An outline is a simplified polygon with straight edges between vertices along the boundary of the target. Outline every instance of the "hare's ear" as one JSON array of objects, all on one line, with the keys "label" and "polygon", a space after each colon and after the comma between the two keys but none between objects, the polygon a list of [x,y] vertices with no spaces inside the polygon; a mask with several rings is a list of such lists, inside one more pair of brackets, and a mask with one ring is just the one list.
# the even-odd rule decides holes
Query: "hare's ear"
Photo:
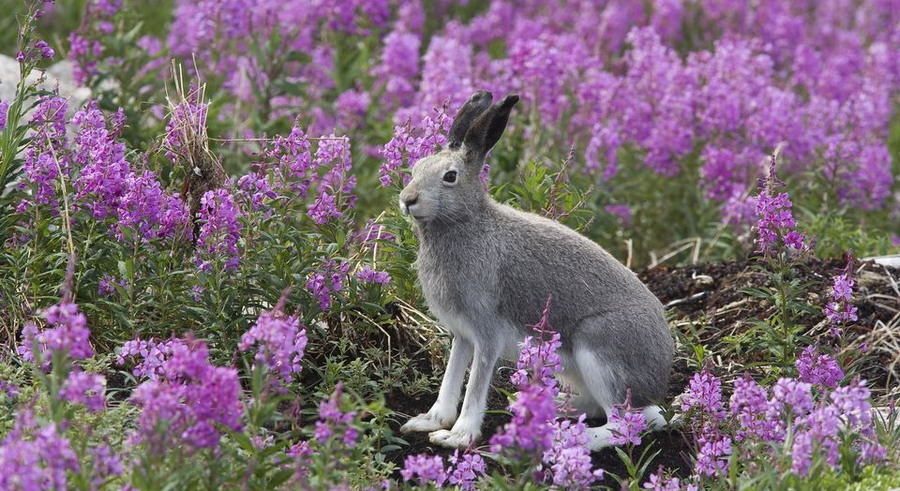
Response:
[{"label": "hare's ear", "polygon": [[479,115],[468,130],[463,141],[466,149],[466,159],[480,164],[487,153],[497,142],[505,130],[511,110],[519,100],[518,95],[508,95],[502,100],[494,104]]},{"label": "hare's ear", "polygon": [[475,93],[464,103],[457,113],[449,133],[448,140],[448,148],[453,149],[458,149],[462,144],[467,132],[475,119],[489,108],[493,97],[490,92],[481,90]]}]

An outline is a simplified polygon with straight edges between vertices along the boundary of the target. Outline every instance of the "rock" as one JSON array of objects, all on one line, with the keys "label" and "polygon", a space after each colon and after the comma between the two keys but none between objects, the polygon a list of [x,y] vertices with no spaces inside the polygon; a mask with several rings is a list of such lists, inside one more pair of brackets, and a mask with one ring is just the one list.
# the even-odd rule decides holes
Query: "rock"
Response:
[{"label": "rock", "polygon": [[861,260],[867,261],[871,260],[877,264],[898,268],[900,268],[900,254],[893,254],[895,255],[890,255],[871,257],[864,258]]},{"label": "rock", "polygon": [[[63,60],[48,68],[44,73],[45,80],[38,85],[42,89],[52,91],[58,87],[59,95],[69,100],[69,117],[91,97],[91,90],[85,87],[79,87],[74,83],[73,64],[68,60]],[[19,80],[19,64],[15,59],[4,55],[0,55],[0,101],[10,103],[15,96],[16,90]],[[41,72],[35,69],[28,77],[28,82],[37,82],[40,78]]]}]

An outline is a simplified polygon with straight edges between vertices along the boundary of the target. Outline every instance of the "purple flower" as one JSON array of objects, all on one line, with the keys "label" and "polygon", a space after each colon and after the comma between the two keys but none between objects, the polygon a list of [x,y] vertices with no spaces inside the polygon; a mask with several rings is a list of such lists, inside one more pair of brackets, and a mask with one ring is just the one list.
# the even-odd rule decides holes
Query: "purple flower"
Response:
[{"label": "purple flower", "polygon": [[700,447],[697,455],[697,459],[695,471],[699,474],[709,476],[723,475],[728,466],[729,457],[732,453],[730,437],[721,434],[717,432],[703,434],[698,440]]},{"label": "purple flower", "polygon": [[108,445],[102,444],[90,448],[89,452],[91,457],[92,467],[93,485],[98,489],[110,476],[118,476],[122,474],[123,470],[122,461],[120,457],[114,453],[113,449]]},{"label": "purple flower", "polygon": [[39,51],[41,57],[46,59],[50,59],[55,56],[55,52],[44,40],[39,40],[35,42],[34,48]]},{"label": "purple flower", "polygon": [[844,377],[844,373],[835,359],[826,354],[817,354],[815,346],[809,346],[801,352],[796,361],[795,365],[799,373],[799,377],[801,381],[829,388],[833,388],[837,386],[840,381]]},{"label": "purple flower", "polygon": [[[50,328],[41,330],[34,323],[27,323],[22,329],[22,344],[17,349],[19,355],[29,362],[41,362],[43,368],[48,369],[53,352],[64,352],[71,360],[78,360],[90,358],[94,353],[89,341],[90,333],[86,326],[86,318],[79,310],[77,304],[65,302],[53,306],[44,311],[42,315]],[[33,351],[36,344],[39,353]]]},{"label": "purple flower", "polygon": [[850,271],[852,267],[852,257],[848,257],[847,270],[844,274],[838,275],[833,278],[833,287],[832,296],[834,301],[828,303],[824,309],[824,314],[831,324],[833,332],[839,332],[841,325],[858,320],[858,312],[857,307],[851,304],[854,284],[854,280],[850,276]]},{"label": "purple flower", "polygon": [[[242,425],[240,420],[243,412],[240,383],[235,369],[212,366],[208,360],[208,348],[203,341],[193,339],[175,340],[168,345],[168,353],[157,366],[156,377],[144,382],[135,389],[131,401],[142,408],[138,421],[138,428],[131,438],[133,444],[145,443],[152,454],[160,454],[173,445],[183,443],[191,449],[214,448],[218,445],[220,426],[238,432]],[[162,426],[166,427],[166,431],[159,431]]]},{"label": "purple flower", "polygon": [[604,211],[616,217],[623,227],[629,227],[632,222],[632,211],[630,205],[608,205],[604,207]]},{"label": "purple flower", "polygon": [[377,271],[372,269],[369,265],[365,265],[357,274],[359,280],[365,283],[376,283],[385,285],[389,283],[391,279],[389,274],[385,271]]},{"label": "purple flower", "polygon": [[204,292],[204,288],[199,285],[196,285],[192,286],[191,291],[192,299],[196,302],[200,302],[202,298],[202,293]]},{"label": "purple flower", "polygon": [[[455,450],[453,455],[449,457],[449,463],[447,471],[447,482],[464,490],[469,491],[476,489],[476,482],[479,477],[484,475],[486,470],[486,465],[484,460],[480,454],[467,452],[460,456],[459,450]],[[409,480],[405,474],[403,480]]]},{"label": "purple flower", "polygon": [[438,487],[442,487],[449,478],[443,464],[442,459],[438,456],[431,456],[421,454],[408,456],[401,471],[401,475],[405,481],[412,481],[421,486],[432,484]]},{"label": "purple flower", "polygon": [[575,422],[569,419],[560,419],[550,424],[554,429],[554,440],[552,445],[544,454],[542,459],[545,465],[548,465],[553,484],[568,489],[588,489],[595,481],[603,479],[604,472],[602,469],[592,470],[592,464],[590,451],[587,445],[589,439],[586,433],[585,415],[581,414]]},{"label": "purple flower", "polygon": [[794,417],[797,418],[805,416],[813,409],[814,403],[811,391],[811,384],[788,378],[779,378],[776,382],[772,389],[773,402],[769,408],[770,416],[777,416],[774,412],[780,410],[789,410]]},{"label": "purple flower", "polygon": [[758,251],[768,255],[776,253],[782,243],[787,247],[796,251],[806,250],[805,237],[793,229],[796,225],[791,210],[792,204],[787,193],[773,194],[773,190],[781,184],[775,175],[775,164],[776,158],[774,154],[770,159],[769,174],[762,182],[760,193],[756,200],[757,232],[756,242],[759,247]]},{"label": "purple flower", "polygon": [[320,270],[310,274],[306,284],[306,289],[318,299],[320,309],[324,311],[330,308],[335,294],[341,291],[346,280],[350,265],[344,260],[338,266],[334,260],[330,259],[322,263]]},{"label": "purple flower", "polygon": [[0,393],[5,395],[11,399],[16,399],[19,393],[19,389],[16,385],[11,382],[3,380],[0,380]]},{"label": "purple flower", "polygon": [[60,173],[68,176],[70,163],[65,150],[67,143],[65,120],[67,105],[66,99],[57,97],[45,97],[40,100],[33,113],[30,122],[34,129],[30,136],[31,142],[26,151],[23,166],[26,178],[19,186],[25,187],[29,181],[33,187],[33,199],[35,204],[48,204],[54,212],[58,206],[55,186],[55,181],[60,177]]},{"label": "purple flower", "polygon": [[241,196],[245,197],[251,206],[252,210],[257,211],[261,208],[264,202],[278,197],[278,194],[271,187],[268,175],[265,172],[261,171],[251,172],[241,177],[238,181],[237,185]]},{"label": "purple flower", "polygon": [[241,336],[239,347],[240,351],[247,351],[256,344],[257,348],[255,359],[260,362],[276,375],[275,384],[287,383],[291,380],[291,376],[301,371],[301,362],[307,342],[306,331],[295,316],[288,316],[275,312],[263,312],[252,328]]},{"label": "purple flower", "polygon": [[184,346],[184,341],[180,339],[173,339],[163,342],[157,342],[152,339],[147,341],[136,339],[124,343],[117,352],[117,364],[124,365],[129,358],[139,360],[131,372],[137,378],[147,378],[151,380],[160,380],[166,376],[164,368],[166,362],[171,358],[177,347]]},{"label": "purple flower", "polygon": [[740,425],[736,435],[736,441],[741,441],[747,438],[757,437],[767,441],[782,441],[784,430],[778,419],[770,419],[767,414],[769,410],[768,391],[755,382],[748,374],[735,381],[729,409],[731,415],[736,417]]},{"label": "purple flower", "polygon": [[[509,404],[509,409],[513,416],[511,421],[490,438],[491,451],[515,458],[540,462],[542,471],[538,473],[544,479],[565,487],[587,487],[596,480],[602,478],[603,470],[591,470],[590,452],[587,446],[588,440],[583,414],[575,422],[559,418],[556,400],[560,390],[555,376],[562,371],[561,359],[558,351],[562,345],[559,333],[553,331],[549,324],[549,314],[550,304],[549,299],[539,322],[531,327],[536,335],[526,337],[521,348],[516,369],[510,379],[518,390],[517,398]],[[630,416],[621,426],[629,430],[641,431],[636,420]]]},{"label": "purple flower", "polygon": [[240,252],[238,244],[243,226],[240,220],[241,214],[235,204],[232,194],[224,189],[216,189],[205,192],[201,200],[201,207],[199,213],[199,218],[202,222],[197,243],[198,256],[196,260],[201,270],[211,267],[210,260],[221,260],[226,270],[235,269],[238,265]]},{"label": "purple flower", "polygon": [[384,38],[382,52],[378,63],[372,68],[372,74],[378,79],[376,83],[384,88],[384,103],[390,108],[407,105],[411,103],[415,92],[414,81],[419,71],[419,53],[421,41],[418,35],[406,31],[404,26],[400,25]]},{"label": "purple flower", "polygon": [[721,380],[711,374],[708,368],[704,368],[701,372],[696,374],[691,378],[688,389],[685,392],[681,405],[681,410],[685,412],[696,409],[709,414],[718,419],[723,419],[726,415],[723,407],[721,387]]},{"label": "purple flower", "polygon": [[59,393],[59,397],[73,403],[83,404],[92,412],[100,412],[106,407],[105,398],[106,379],[104,376],[76,370],[73,370],[66,379]]},{"label": "purple flower", "polygon": [[338,382],[331,396],[319,403],[319,419],[315,425],[314,437],[321,444],[325,444],[331,439],[339,436],[344,447],[353,448],[359,435],[357,430],[351,425],[356,415],[355,411],[343,412],[340,407],[343,401],[342,383]]},{"label": "purple flower", "polygon": [[[80,469],[77,456],[67,439],[59,433],[55,424],[51,423],[44,427],[19,428],[9,433],[0,443],[0,477],[0,489],[15,489],[30,490],[53,489],[61,490],[68,488],[68,472],[77,473]],[[17,416],[17,428],[20,422]],[[25,430],[31,435],[24,435]]]},{"label": "purple flower", "polygon": [[309,205],[307,214],[312,218],[314,222],[320,225],[325,223],[332,218],[341,218],[344,216],[338,207],[337,202],[337,197],[325,191],[318,195],[313,203]]},{"label": "purple flower", "polygon": [[680,491],[682,489],[679,478],[675,477],[667,478],[663,475],[663,469],[661,465],[656,473],[650,475],[647,482],[644,483],[642,487],[649,490],[656,491]]},{"label": "purple flower", "polygon": [[119,200],[116,212],[119,220],[113,226],[117,239],[123,240],[130,235],[133,241],[148,242],[156,238],[189,236],[191,232],[190,221],[190,213],[185,202],[176,194],[171,196],[163,190],[155,175],[149,171],[140,174],[130,173],[124,181],[124,192]]},{"label": "purple flower", "polygon": [[0,131],[3,131],[7,123],[7,119],[9,104],[5,102],[0,101]]},{"label": "purple flower", "polygon": [[104,273],[104,274],[98,283],[98,295],[103,296],[108,296],[118,292],[117,287],[120,288],[125,289],[127,285],[124,279],[119,280],[108,274]]},{"label": "purple flower", "polygon": [[408,176],[404,175],[399,181],[396,179],[400,168],[411,167],[420,159],[432,153],[440,146],[446,144],[446,134],[449,130],[453,120],[447,115],[447,103],[435,109],[435,117],[427,116],[423,118],[420,126],[414,126],[410,120],[404,125],[395,125],[394,130],[394,136],[379,152],[386,161],[379,169],[381,185],[387,187],[393,182],[406,182]]},{"label": "purple flower", "polygon": [[626,391],[626,399],[623,405],[613,407],[609,419],[609,423],[612,429],[613,435],[609,442],[615,445],[626,445],[630,444],[637,445],[641,444],[640,434],[647,429],[646,421],[642,411],[631,409],[630,394],[630,389]]},{"label": "purple flower", "polygon": [[364,91],[348,90],[339,95],[336,100],[335,104],[338,121],[338,127],[348,130],[357,129],[365,122],[366,113],[371,103],[370,94]]}]

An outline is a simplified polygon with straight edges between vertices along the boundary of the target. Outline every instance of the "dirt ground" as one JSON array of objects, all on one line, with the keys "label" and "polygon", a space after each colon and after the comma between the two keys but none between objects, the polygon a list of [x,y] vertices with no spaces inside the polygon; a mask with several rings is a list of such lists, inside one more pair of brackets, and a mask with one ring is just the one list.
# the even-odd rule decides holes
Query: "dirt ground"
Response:
[{"label": "dirt ground", "polygon": [[[671,326],[676,334],[703,325],[700,336],[704,345],[715,355],[715,364],[721,375],[738,376],[747,370],[747,359],[728,358],[726,349],[720,349],[724,339],[750,329],[752,319],[764,319],[772,315],[775,307],[768,302],[754,298],[742,292],[748,288],[765,286],[768,276],[759,269],[759,261],[747,261],[706,264],[675,268],[659,267],[642,272],[639,276],[667,307]],[[897,285],[900,280],[900,269],[887,268],[870,262],[861,262],[854,266],[855,289],[853,302],[859,310],[859,320],[845,329],[843,343],[852,350],[864,343],[868,344],[867,356],[858,365],[858,375],[868,380],[876,396],[884,397],[890,386],[897,382],[889,373],[900,356],[891,343],[900,340],[900,292]],[[810,338],[821,339],[826,328],[821,310],[831,298],[832,277],[844,272],[845,262],[841,260],[822,261],[812,260],[793,269],[794,277],[808,286],[805,300],[812,308],[800,321]],[[674,429],[648,435],[634,454],[639,455],[648,446],[659,452],[649,468],[653,472],[660,464],[682,476],[690,475],[693,452],[686,436]],[[489,409],[483,425],[483,444],[510,418],[505,411],[508,401],[504,394],[513,392],[508,377],[511,371],[500,368],[495,375],[489,398]],[[449,456],[453,451],[432,445],[424,433],[403,436],[409,445],[386,456],[401,467],[406,456],[421,453]],[[387,398],[388,405],[401,416],[393,429],[398,430],[404,416],[427,411],[436,395],[413,398],[396,391]],[[687,361],[691,356],[682,345],[677,353],[669,388],[670,401],[684,390],[696,369],[690,368]],[[617,482],[608,474],[625,475],[626,470],[613,449],[607,449],[592,455],[594,467],[604,469],[608,476],[602,484],[618,488]],[[603,419],[588,421],[591,426],[604,423]]]}]

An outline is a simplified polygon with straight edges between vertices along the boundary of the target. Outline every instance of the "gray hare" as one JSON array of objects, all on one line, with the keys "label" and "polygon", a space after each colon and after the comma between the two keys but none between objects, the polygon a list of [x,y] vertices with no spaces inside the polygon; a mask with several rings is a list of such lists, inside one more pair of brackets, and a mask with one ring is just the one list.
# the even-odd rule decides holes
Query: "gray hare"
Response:
[{"label": "gray hare", "polygon": [[[634,406],[641,407],[651,427],[661,427],[666,423],[655,403],[665,396],[675,347],[660,303],[635,274],[595,243],[557,222],[498,203],[489,196],[479,176],[486,155],[504,132],[511,110],[520,98],[512,94],[492,105],[492,94],[479,90],[461,107],[451,128],[446,147],[414,164],[411,181],[400,193],[400,209],[413,217],[420,246],[416,267],[429,309],[453,336],[449,360],[436,401],[429,412],[413,417],[401,428],[402,432],[425,431],[436,445],[463,448],[480,439],[487,394],[495,364],[500,357],[514,361],[529,325],[538,322],[548,297],[552,296],[549,323],[561,336],[562,381],[572,387],[574,407],[590,416],[608,412],[626,399],[626,389],[630,389]],[[608,446],[614,428],[608,424],[588,430],[592,451]],[[460,392],[467,367],[471,368],[462,408],[458,414]]]}]

